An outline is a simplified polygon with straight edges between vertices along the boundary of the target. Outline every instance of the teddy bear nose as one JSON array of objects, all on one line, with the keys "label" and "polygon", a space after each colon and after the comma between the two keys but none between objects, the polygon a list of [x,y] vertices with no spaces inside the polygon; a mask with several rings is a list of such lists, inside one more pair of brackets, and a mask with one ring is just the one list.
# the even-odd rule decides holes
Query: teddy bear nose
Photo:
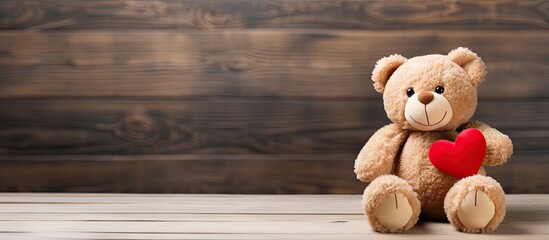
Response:
[{"label": "teddy bear nose", "polygon": [[423,92],[421,92],[418,96],[418,100],[422,103],[426,105],[430,103],[434,98],[434,96],[431,92],[425,91]]}]

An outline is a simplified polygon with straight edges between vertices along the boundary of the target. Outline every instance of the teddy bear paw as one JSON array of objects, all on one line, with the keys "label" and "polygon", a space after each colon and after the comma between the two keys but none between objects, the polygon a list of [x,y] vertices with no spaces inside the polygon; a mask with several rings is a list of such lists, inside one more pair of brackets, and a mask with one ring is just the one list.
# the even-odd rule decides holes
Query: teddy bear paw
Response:
[{"label": "teddy bear paw", "polygon": [[399,192],[395,192],[395,193],[387,195],[381,202],[377,216],[377,220],[386,228],[391,230],[395,230],[404,227],[410,220],[412,218],[413,212],[412,208],[408,200],[405,195]]},{"label": "teddy bear paw", "polygon": [[410,229],[417,223],[421,208],[421,204],[416,194],[411,186],[402,178],[392,175],[385,175],[377,178],[368,185],[364,192],[362,203],[365,215],[371,226],[374,231],[388,233],[393,233],[404,232]]},{"label": "teddy bear paw", "polygon": [[355,172],[358,179],[363,182],[371,182],[377,176],[375,176],[371,173],[366,171],[362,171],[360,172]]},{"label": "teddy bear paw", "polygon": [[472,229],[481,229],[487,226],[490,221],[491,221],[495,214],[495,207],[494,203],[490,198],[484,191],[480,190],[476,190],[468,192],[464,198],[461,203],[457,211],[457,215],[460,221],[465,228]]}]

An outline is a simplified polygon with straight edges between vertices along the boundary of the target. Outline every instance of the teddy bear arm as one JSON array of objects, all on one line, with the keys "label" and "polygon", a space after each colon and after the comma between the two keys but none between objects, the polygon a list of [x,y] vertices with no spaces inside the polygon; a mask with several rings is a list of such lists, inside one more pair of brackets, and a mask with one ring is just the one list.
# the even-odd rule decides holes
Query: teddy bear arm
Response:
[{"label": "teddy bear arm", "polygon": [[395,124],[390,124],[376,131],[364,146],[358,155],[355,161],[354,170],[358,179],[364,182],[369,182],[377,177],[391,172],[394,160],[400,149],[406,140],[407,134],[402,128]]},{"label": "teddy bear arm", "polygon": [[513,146],[512,142],[509,137],[501,132],[485,123],[478,121],[472,121],[462,126],[461,129],[462,130],[469,128],[475,128],[482,132],[486,140],[486,152],[484,160],[482,165],[491,166],[495,166],[504,164],[511,156],[513,152]]}]

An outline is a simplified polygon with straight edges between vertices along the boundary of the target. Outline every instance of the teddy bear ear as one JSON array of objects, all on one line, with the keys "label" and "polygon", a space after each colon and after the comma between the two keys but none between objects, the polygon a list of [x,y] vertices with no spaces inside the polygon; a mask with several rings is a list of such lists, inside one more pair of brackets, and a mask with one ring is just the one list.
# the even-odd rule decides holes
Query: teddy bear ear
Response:
[{"label": "teddy bear ear", "polygon": [[377,92],[383,93],[386,84],[388,80],[397,68],[404,64],[407,60],[406,58],[398,54],[394,54],[387,57],[382,58],[379,60],[377,62],[372,73],[372,79],[374,82],[374,87]]},{"label": "teddy bear ear", "polygon": [[463,68],[470,77],[474,86],[477,86],[480,82],[484,81],[486,73],[486,69],[485,64],[480,57],[478,57],[476,53],[472,52],[469,48],[460,47],[453,50],[448,54],[449,59]]}]

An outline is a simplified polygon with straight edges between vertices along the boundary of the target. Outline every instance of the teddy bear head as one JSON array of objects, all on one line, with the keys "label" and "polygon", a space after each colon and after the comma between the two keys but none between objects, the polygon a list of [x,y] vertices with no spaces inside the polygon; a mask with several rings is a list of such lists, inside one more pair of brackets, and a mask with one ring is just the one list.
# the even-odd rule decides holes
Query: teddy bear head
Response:
[{"label": "teddy bear head", "polygon": [[448,55],[430,55],[420,56],[408,59],[400,55],[393,55],[380,59],[373,70],[372,77],[376,91],[383,94],[384,107],[388,117],[392,122],[401,125],[403,129],[426,131],[438,131],[455,129],[470,119],[476,109],[477,99],[477,85],[483,81],[486,74],[485,65],[481,58],[469,49],[461,47],[451,51]]}]

